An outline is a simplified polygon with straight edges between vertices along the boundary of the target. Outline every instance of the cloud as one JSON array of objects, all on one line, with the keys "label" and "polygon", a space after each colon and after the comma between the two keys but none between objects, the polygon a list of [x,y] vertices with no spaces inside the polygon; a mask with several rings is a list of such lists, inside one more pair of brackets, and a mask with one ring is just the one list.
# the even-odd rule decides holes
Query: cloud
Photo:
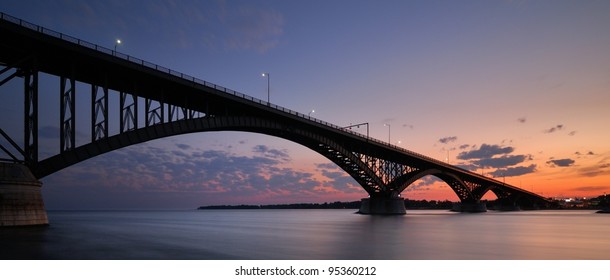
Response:
[{"label": "cloud", "polygon": [[[365,190],[350,176],[335,164],[327,163],[316,165],[316,172],[302,170],[288,165],[292,160],[286,152],[263,145],[253,146],[251,155],[242,155],[223,150],[205,150],[185,144],[175,144],[168,147],[145,143],[104,154],[73,166],[45,178],[44,183],[50,191],[48,202],[51,209],[68,209],[72,205],[79,205],[71,208],[139,208],[196,207],[204,204],[233,203],[319,202],[340,198],[365,196]],[[91,197],[79,197],[71,195],[72,201],[66,202],[66,193],[82,193],[84,187]],[[142,201],[145,197],[152,200],[146,204]],[[186,200],[191,204],[187,207]]]},{"label": "cloud", "polygon": [[520,118],[519,118],[516,120],[520,123],[524,123],[528,120],[524,117]]},{"label": "cloud", "polygon": [[176,144],[176,147],[180,148],[182,150],[187,150],[191,149],[191,146],[187,144],[182,144],[178,143],[180,144]]},{"label": "cloud", "polygon": [[[470,145],[466,144],[462,144],[464,145],[460,145],[458,148],[461,150],[462,150],[466,149],[470,147]],[[474,146],[473,147],[474,149]]]},{"label": "cloud", "polygon": [[548,134],[550,133],[554,133],[554,132],[562,130],[564,127],[564,125],[560,124],[545,130],[543,132]]},{"label": "cloud", "polygon": [[395,120],[396,122],[396,118],[386,118],[381,121],[384,124],[390,124],[394,122]]},{"label": "cloud", "polygon": [[495,168],[502,168],[516,165],[523,162],[529,158],[524,155],[505,155],[501,157],[485,158],[473,161],[473,163],[477,166],[488,168],[488,167]]},{"label": "cloud", "polygon": [[510,168],[497,169],[497,170],[490,173],[493,177],[508,177],[519,176],[531,173],[535,173],[537,166],[536,164],[532,164],[528,166],[508,167]]},{"label": "cloud", "polygon": [[447,184],[439,178],[435,176],[425,176],[416,181],[407,187],[404,191],[404,192],[408,192],[425,190],[429,190],[431,186],[435,183],[442,183],[445,185]]},{"label": "cloud", "polygon": [[[483,144],[478,148],[474,145],[470,146],[462,146],[459,148],[466,148],[471,147],[471,150],[462,152],[458,154],[457,158],[466,161],[459,164],[459,167],[472,171],[483,168],[492,168],[497,169],[489,173],[494,177],[505,176],[518,176],[534,172],[536,171],[537,166],[535,163],[528,166],[515,166],[533,159],[532,155],[512,155],[514,148],[510,146]],[[503,143],[508,141],[504,140]]]},{"label": "cloud", "polygon": [[571,190],[578,191],[583,191],[587,192],[591,191],[600,192],[608,190],[610,190],[610,187],[606,186],[580,186],[582,187],[577,187],[571,188]]},{"label": "cloud", "polygon": [[462,152],[456,158],[464,160],[477,159],[482,159],[491,158],[496,155],[508,154],[514,151],[514,147],[502,147],[498,145],[494,145],[482,144],[480,148],[475,150],[468,151]]},{"label": "cloud", "polygon": [[579,151],[577,151],[573,154],[577,155],[577,158],[579,158],[588,156],[592,156],[596,155],[593,151],[589,151],[586,153],[582,153]]},{"label": "cloud", "polygon": [[569,136],[573,136],[578,132],[576,131],[572,131],[568,133]]},{"label": "cloud", "polygon": [[340,167],[333,163],[325,163],[321,164],[317,164],[316,166],[319,172],[329,180],[324,180],[324,189],[329,190],[333,190],[338,192],[351,193],[358,193],[362,192],[362,187],[350,176],[344,171]]},{"label": "cloud", "polygon": [[578,169],[578,172],[580,176],[589,177],[595,177],[597,176],[610,174],[610,163],[599,163],[599,164],[591,166],[583,167]]},{"label": "cloud", "polygon": [[275,149],[272,149],[264,145],[258,145],[253,147],[252,151],[256,153],[260,153],[263,154],[268,157],[275,159],[279,159],[284,161],[288,161],[290,158],[286,150],[283,151]]},{"label": "cloud", "polygon": [[474,164],[457,164],[454,166],[470,171],[475,171],[480,167]]},{"label": "cloud", "polygon": [[330,169],[337,168],[337,165],[331,162],[327,163],[323,163],[315,165],[319,168],[324,169]]},{"label": "cloud", "polygon": [[552,159],[546,162],[546,163],[552,167],[567,167],[572,166],[575,162],[574,160],[567,158],[565,159]]},{"label": "cloud", "polygon": [[453,136],[449,137],[444,137],[438,140],[440,143],[445,144],[452,142],[454,142],[458,139],[457,138],[456,136]]}]

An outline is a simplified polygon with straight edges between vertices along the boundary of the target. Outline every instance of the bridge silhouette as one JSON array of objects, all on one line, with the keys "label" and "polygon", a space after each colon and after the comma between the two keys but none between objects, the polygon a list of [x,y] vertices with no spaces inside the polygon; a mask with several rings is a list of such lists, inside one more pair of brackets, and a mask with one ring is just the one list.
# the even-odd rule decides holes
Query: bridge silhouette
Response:
[{"label": "bridge silhouette", "polygon": [[[345,127],[338,126],[166,68],[0,13],[0,87],[15,79],[23,80],[23,132],[23,144],[19,145],[16,137],[8,134],[1,128],[9,122],[3,119],[0,127],[0,147],[5,154],[0,162],[0,207],[0,225],[47,224],[39,179],[65,168],[96,156],[121,148],[155,139],[189,133],[216,131],[239,131],[266,134],[298,143],[320,154],[339,166],[359,183],[370,196],[362,200],[360,212],[366,214],[405,214],[404,199],[399,196],[412,183],[425,176],[433,175],[447,183],[462,201],[455,210],[467,212],[485,212],[487,207],[480,200],[489,191],[494,193],[505,209],[541,206],[548,202],[545,198],[534,193],[364,135]],[[60,153],[44,159],[39,159],[38,128],[39,117],[38,90],[39,72],[59,78],[60,114]],[[91,131],[88,143],[76,146],[76,96],[89,94],[91,117],[86,121]],[[108,114],[118,111],[118,133],[111,135],[109,128],[113,119]],[[77,94],[76,82],[89,85],[91,89]],[[110,104],[110,94],[118,95],[119,104]]]}]

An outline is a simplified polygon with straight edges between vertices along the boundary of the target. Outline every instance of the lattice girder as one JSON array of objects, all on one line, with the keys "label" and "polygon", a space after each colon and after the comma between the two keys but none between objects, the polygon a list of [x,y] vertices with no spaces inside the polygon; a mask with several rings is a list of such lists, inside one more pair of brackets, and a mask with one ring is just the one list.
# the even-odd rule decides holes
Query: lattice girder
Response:
[{"label": "lattice girder", "polygon": [[473,194],[473,190],[477,185],[464,181],[455,175],[444,172],[438,169],[428,168],[429,169],[421,168],[422,169],[412,168],[411,171],[404,174],[396,178],[390,185],[390,189],[396,189],[399,193],[403,191],[416,181],[426,176],[432,175],[442,180],[450,186],[462,202],[467,201],[467,202],[478,201],[476,197]]},{"label": "lattice girder", "polygon": [[458,196],[463,204],[465,202],[471,203],[469,202],[477,202],[480,200],[472,195],[472,186],[458,178],[452,175],[443,174],[439,174],[434,176],[436,176],[440,178],[448,184],[454,191]]},{"label": "lattice girder", "polygon": [[106,86],[91,85],[91,142],[93,142],[101,139],[105,139],[109,137],[109,106],[108,87]]},{"label": "lattice girder", "polygon": [[361,160],[361,158],[350,152],[345,148],[328,140],[318,145],[317,152],[328,158],[347,172],[370,194],[384,192],[385,186],[381,179],[366,163]]},{"label": "lattice girder", "polygon": [[482,186],[476,189],[473,193],[475,198],[481,199],[486,193],[490,191],[494,193],[495,196],[499,199],[504,199],[511,196],[512,194],[506,189],[500,188],[499,186],[493,185],[485,185],[487,186]]},{"label": "lattice girder", "polygon": [[352,153],[369,168],[375,175],[383,183],[381,189],[384,192],[395,192],[399,190],[392,184],[397,178],[418,169],[409,165],[396,162],[380,158],[378,158],[365,154],[354,152]]},{"label": "lattice girder", "polygon": [[25,132],[24,139],[25,161],[27,165],[32,166],[38,163],[38,71],[34,69],[35,70],[24,71],[24,96],[25,94],[24,123]]}]

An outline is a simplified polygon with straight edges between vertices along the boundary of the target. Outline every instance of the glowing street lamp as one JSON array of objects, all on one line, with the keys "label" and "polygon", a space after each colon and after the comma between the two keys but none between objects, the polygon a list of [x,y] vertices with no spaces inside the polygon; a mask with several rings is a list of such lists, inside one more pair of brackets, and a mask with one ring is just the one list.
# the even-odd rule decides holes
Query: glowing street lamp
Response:
[{"label": "glowing street lamp", "polygon": [[267,88],[268,102],[267,102],[269,105],[270,101],[270,74],[266,72],[264,72],[263,74],[262,72],[262,77],[266,77],[267,79]]},{"label": "glowing street lamp", "polygon": [[311,114],[316,112],[315,111],[315,110],[312,109],[308,114],[309,117],[311,117]]},{"label": "glowing street lamp", "polygon": [[114,46],[114,51],[116,54],[117,46],[121,44],[121,40],[119,39],[117,39]]}]

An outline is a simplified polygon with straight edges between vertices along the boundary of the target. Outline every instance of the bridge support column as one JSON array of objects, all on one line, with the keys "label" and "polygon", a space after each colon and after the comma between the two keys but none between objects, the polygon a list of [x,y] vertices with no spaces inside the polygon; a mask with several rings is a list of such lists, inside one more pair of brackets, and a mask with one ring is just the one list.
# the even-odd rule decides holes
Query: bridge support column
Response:
[{"label": "bridge support column", "polygon": [[521,209],[521,207],[514,202],[510,201],[511,202],[502,202],[497,206],[497,210],[502,211],[520,211]]},{"label": "bridge support column", "polygon": [[0,163],[0,227],[15,226],[48,225],[48,219],[42,198],[41,189],[42,183],[37,180],[26,166],[14,163]]},{"label": "bridge support column", "polygon": [[406,214],[406,211],[404,199],[399,197],[387,197],[383,196],[379,197],[371,196],[372,197],[362,199],[360,209],[358,213],[361,214],[384,215],[402,215]]},{"label": "bridge support column", "polygon": [[472,213],[487,212],[486,202],[462,202],[460,203],[454,203],[452,209],[452,211],[457,212],[467,212]]},{"label": "bridge support column", "polygon": [[531,204],[533,205],[519,206],[519,210],[539,210],[541,209],[540,205],[539,205],[535,203]]}]

